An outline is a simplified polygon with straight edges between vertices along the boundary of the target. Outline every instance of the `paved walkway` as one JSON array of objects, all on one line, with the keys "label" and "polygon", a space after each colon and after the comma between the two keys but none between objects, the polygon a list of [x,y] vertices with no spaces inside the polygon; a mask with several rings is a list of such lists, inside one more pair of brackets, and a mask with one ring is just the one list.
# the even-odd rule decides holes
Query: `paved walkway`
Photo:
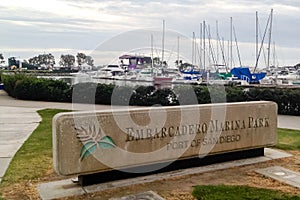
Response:
[{"label": "paved walkway", "polygon": [[39,123],[42,120],[36,111],[41,109],[50,108],[67,109],[72,110],[74,107],[74,110],[81,110],[110,109],[110,106],[102,105],[87,105],[79,104],[73,105],[69,103],[41,102],[17,100],[8,96],[3,90],[0,90],[0,183],[11,161],[15,154],[31,134],[39,124]]},{"label": "paved walkway", "polygon": [[278,118],[278,127],[281,128],[286,128],[291,129],[300,130],[300,116],[291,116],[283,115],[279,115]]},{"label": "paved walkway", "polygon": [[0,182],[6,171],[10,162],[15,154],[22,145],[33,131],[38,125],[41,119],[34,108],[11,107],[5,106],[0,106],[0,165]]},{"label": "paved walkway", "polygon": [[[17,100],[8,96],[3,90],[0,90],[0,182],[6,171],[10,162],[15,154],[22,145],[38,125],[41,119],[36,111],[42,109],[49,108],[53,108],[75,110],[96,110],[111,109],[111,106],[103,105],[93,105],[79,104],[73,105],[69,103],[41,102]],[[288,116],[278,116],[278,127],[283,128],[297,129],[300,130],[300,117]]]}]

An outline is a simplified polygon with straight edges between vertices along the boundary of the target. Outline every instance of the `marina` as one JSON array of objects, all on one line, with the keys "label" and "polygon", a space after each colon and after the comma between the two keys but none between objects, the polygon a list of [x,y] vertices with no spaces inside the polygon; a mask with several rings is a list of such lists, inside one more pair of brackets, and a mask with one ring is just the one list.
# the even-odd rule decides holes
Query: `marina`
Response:
[{"label": "marina", "polygon": [[108,1],[90,0],[86,1],[46,0],[42,2],[13,0],[0,2],[1,7],[0,84],[1,129],[0,134],[0,200],[13,199],[98,199],[120,200],[139,199],[179,200],[195,199],[294,199],[300,197],[299,180],[300,146],[300,59],[300,42],[298,34],[300,26],[299,3],[294,0],[280,1],[153,1],[128,0],[124,1]]},{"label": "marina", "polygon": [[[149,40],[150,47],[139,47],[135,50],[131,50],[119,55],[109,64],[98,66],[94,65],[94,59],[97,60],[100,56],[96,54],[86,55],[83,53],[79,53],[75,56],[71,55],[62,55],[59,63],[60,66],[55,65],[55,60],[52,54],[42,54],[29,59],[29,61],[19,59],[15,57],[8,58],[8,67],[2,67],[2,73],[7,74],[23,73],[43,78],[62,80],[71,85],[84,82],[89,82],[105,84],[114,84],[120,86],[135,86],[139,85],[150,86],[158,86],[169,87],[173,85],[184,84],[191,84],[195,85],[208,84],[235,85],[249,86],[253,85],[270,86],[295,86],[300,85],[300,63],[293,66],[279,66],[276,62],[275,41],[271,49],[272,38],[273,8],[269,14],[263,34],[259,34],[260,30],[259,25],[258,12],[256,12],[256,32],[255,55],[255,63],[252,67],[243,65],[243,59],[242,59],[236,32],[232,17],[230,17],[230,32],[227,48],[222,38],[219,33],[219,24],[216,20],[216,39],[212,38],[211,27],[205,20],[200,25],[199,39],[193,31],[192,38],[186,38],[178,33],[170,31],[165,29],[165,20],[163,20],[162,26],[162,30],[141,32],[137,31],[132,32],[133,37],[124,39],[132,39],[143,36],[143,43],[149,43],[145,40]],[[169,42],[176,40],[177,52],[171,50]],[[157,39],[161,39],[161,45],[157,45]],[[144,34],[151,36],[147,39]],[[122,36],[117,40],[124,40]],[[259,61],[263,57],[265,62]],[[238,63],[234,62],[237,57]]]},{"label": "marina", "polygon": [[179,71],[178,69],[170,68],[161,69],[157,68],[153,69],[149,67],[136,70],[127,71],[116,65],[111,70],[110,67],[105,67],[97,71],[81,71],[74,73],[60,73],[45,71],[2,71],[3,74],[25,74],[42,78],[57,80],[61,80],[71,85],[84,82],[89,82],[105,84],[114,84],[120,86],[132,86],[141,85],[145,86],[158,85],[169,85],[192,84],[194,85],[209,84],[238,85],[249,86],[259,85],[263,87],[281,86],[286,87],[295,87],[300,86],[300,69],[298,65],[293,67],[290,66],[286,67],[271,68],[271,70],[266,72],[264,77],[258,81],[252,81],[256,79],[256,74],[251,74],[249,68],[235,68],[231,70],[235,73],[229,73],[224,76],[224,73],[213,72],[201,70],[197,71],[189,70],[191,71]]}]

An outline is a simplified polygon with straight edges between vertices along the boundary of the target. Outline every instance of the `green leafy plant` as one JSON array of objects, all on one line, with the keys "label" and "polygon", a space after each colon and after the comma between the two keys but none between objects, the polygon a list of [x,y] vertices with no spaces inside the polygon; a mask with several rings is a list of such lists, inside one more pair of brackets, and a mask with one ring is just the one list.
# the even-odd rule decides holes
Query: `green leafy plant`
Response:
[{"label": "green leafy plant", "polygon": [[113,140],[110,136],[103,135],[100,128],[98,131],[95,125],[91,126],[87,127],[89,128],[81,127],[74,127],[77,132],[77,137],[83,144],[83,146],[80,152],[80,159],[81,161],[85,159],[88,155],[92,154],[97,148],[107,149],[116,147],[116,146]]}]

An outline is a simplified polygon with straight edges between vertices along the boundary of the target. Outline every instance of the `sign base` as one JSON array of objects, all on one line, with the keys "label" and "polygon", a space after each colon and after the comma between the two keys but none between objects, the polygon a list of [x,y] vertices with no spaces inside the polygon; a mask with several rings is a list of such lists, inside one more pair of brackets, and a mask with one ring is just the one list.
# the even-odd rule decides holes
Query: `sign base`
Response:
[{"label": "sign base", "polygon": [[[108,182],[118,180],[138,177],[153,174],[171,171],[189,168],[203,166],[218,163],[248,158],[251,158],[260,156],[264,156],[264,148],[257,148],[255,149],[250,149],[239,151],[235,151],[226,153],[211,155],[201,158],[197,157],[193,158],[178,160],[166,166],[166,163],[161,163],[123,169],[97,173],[82,175],[78,175],[78,181],[79,185],[84,186]],[[154,168],[158,168],[159,170],[154,171],[145,173],[129,173],[128,171],[134,172],[145,171],[150,171]],[[163,167],[160,169],[160,164]]]}]

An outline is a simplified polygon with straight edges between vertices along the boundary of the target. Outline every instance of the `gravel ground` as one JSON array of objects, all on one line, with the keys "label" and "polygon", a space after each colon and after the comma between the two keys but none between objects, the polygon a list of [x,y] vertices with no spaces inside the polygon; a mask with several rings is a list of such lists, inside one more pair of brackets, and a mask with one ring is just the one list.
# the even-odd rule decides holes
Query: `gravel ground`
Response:
[{"label": "gravel ground", "polygon": [[[217,170],[217,171],[185,176],[179,178],[167,179],[150,183],[134,185],[115,189],[108,190],[96,193],[74,197],[64,198],[69,200],[82,199],[109,199],[113,197],[120,197],[152,190],[167,200],[190,200],[194,199],[191,194],[194,186],[199,185],[215,185],[219,184],[230,185],[245,185],[255,187],[265,188],[282,191],[288,193],[300,196],[300,191],[299,189],[277,181],[259,174],[254,171],[259,168],[263,168],[278,165],[295,171],[300,172],[300,152],[296,151],[287,151],[295,156],[291,157],[285,158],[240,167],[236,167],[224,170]],[[3,192],[3,196],[8,199],[39,199],[36,187],[39,183],[46,182],[62,179],[50,170],[47,175],[43,179],[26,182],[21,184],[16,184],[6,188]]]}]

